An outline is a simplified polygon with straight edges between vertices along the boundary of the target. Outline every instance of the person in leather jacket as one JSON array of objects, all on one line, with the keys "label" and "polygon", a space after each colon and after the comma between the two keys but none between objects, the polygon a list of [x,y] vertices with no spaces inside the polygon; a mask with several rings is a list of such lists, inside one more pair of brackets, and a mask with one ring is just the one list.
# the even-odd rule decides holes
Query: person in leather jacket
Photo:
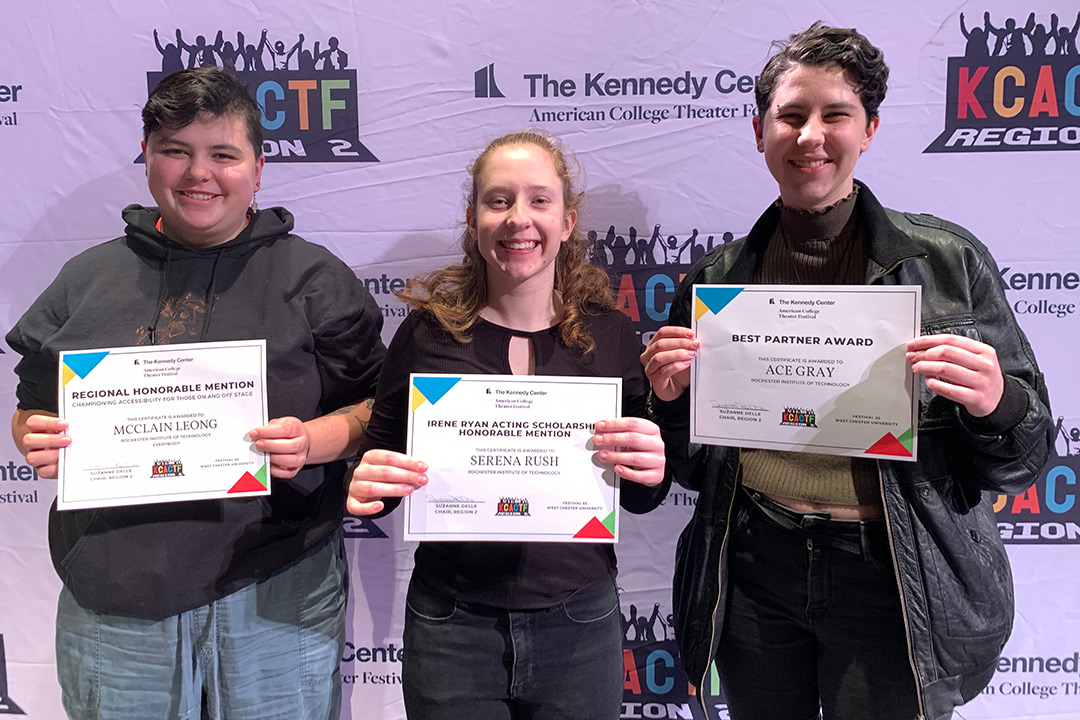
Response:
[{"label": "person in leather jacket", "polygon": [[[717,248],[694,265],[675,294],[668,325],[655,333],[642,356],[675,480],[700,493],[694,514],[678,541],[674,582],[675,627],[682,661],[693,684],[702,689],[714,659],[732,720],[882,719],[945,718],[987,686],[1012,627],[1013,591],[1008,559],[996,527],[991,503],[998,493],[1019,493],[1031,485],[1050,454],[1053,426],[1043,376],[1005,298],[995,262],[985,246],[963,228],[935,217],[887,210],[854,175],[855,166],[877,131],[889,73],[881,52],[859,33],[815,24],[795,36],[767,62],[755,89],[759,112],[753,122],[757,145],[781,193],[744,238]],[[907,343],[907,358],[918,381],[918,446],[916,463],[693,444],[689,442],[689,367],[700,345],[690,328],[692,285],[724,283],[922,285],[921,335]]]}]

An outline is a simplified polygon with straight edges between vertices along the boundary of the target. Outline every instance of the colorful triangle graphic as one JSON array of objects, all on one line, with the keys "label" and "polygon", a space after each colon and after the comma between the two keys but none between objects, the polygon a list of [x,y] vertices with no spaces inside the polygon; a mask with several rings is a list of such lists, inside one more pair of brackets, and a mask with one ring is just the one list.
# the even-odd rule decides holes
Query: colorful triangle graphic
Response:
[{"label": "colorful triangle graphic", "polygon": [[[705,306],[706,310],[715,315],[721,311],[739,294],[744,290],[740,287],[700,287],[696,289],[696,300]],[[699,314],[699,306],[695,304],[695,316],[699,318],[703,312]]]},{"label": "colorful triangle graphic", "polygon": [[602,521],[606,529],[607,527],[613,538],[615,531],[615,523],[616,511],[614,510]]},{"label": "colorful triangle graphic", "polygon": [[236,493],[261,492],[266,490],[266,484],[265,479],[267,469],[265,463],[254,476],[249,472],[245,472],[242,476],[228,491],[229,494]]},{"label": "colorful triangle graphic", "polygon": [[[606,524],[596,517],[594,517],[579,531],[573,537],[577,539],[613,539],[614,535],[613,530],[609,529]],[[613,513],[607,517],[613,522]]]},{"label": "colorful triangle graphic", "polygon": [[63,382],[64,386],[76,375],[83,379],[108,355],[108,351],[102,351],[100,352],[93,352],[69,354],[65,354],[64,361]]},{"label": "colorful triangle graphic", "polygon": [[914,428],[911,427],[898,437],[898,441],[908,450],[908,454],[912,455],[914,436]]},{"label": "colorful triangle graphic", "polygon": [[[414,388],[412,405],[414,411],[425,399],[434,405],[455,385],[460,381],[461,377],[417,377],[412,380]],[[418,392],[422,397],[418,399],[417,394]]]},{"label": "colorful triangle graphic", "polygon": [[[899,457],[913,457],[910,448],[906,446],[891,433],[887,433],[864,452],[868,454],[887,455]],[[908,433],[904,433],[902,437],[909,435],[910,429]],[[910,444],[910,436],[908,441]]]}]

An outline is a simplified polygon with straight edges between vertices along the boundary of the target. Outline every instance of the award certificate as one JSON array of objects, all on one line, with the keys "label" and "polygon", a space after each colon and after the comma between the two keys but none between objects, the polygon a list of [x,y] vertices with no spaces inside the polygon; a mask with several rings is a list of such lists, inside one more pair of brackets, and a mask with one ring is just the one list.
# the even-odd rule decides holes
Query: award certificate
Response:
[{"label": "award certificate", "polygon": [[68,421],[72,444],[59,453],[58,510],[262,495],[270,494],[269,463],[264,453],[256,451],[245,433],[268,422],[266,399],[266,340],[241,341],[116,348],[62,352],[59,365],[59,416]]},{"label": "award certificate", "polygon": [[592,442],[595,421],[616,418],[621,414],[622,378],[412,374],[410,378],[410,407],[408,431],[408,454],[428,464],[428,484],[405,498],[405,540],[455,540],[574,542],[617,542],[619,483],[612,468],[597,461]]},{"label": "award certificate", "polygon": [[694,328],[702,344],[691,367],[691,440],[698,443],[912,461],[917,458],[917,386],[906,358],[906,342],[920,334],[921,286],[695,285],[694,290]]}]

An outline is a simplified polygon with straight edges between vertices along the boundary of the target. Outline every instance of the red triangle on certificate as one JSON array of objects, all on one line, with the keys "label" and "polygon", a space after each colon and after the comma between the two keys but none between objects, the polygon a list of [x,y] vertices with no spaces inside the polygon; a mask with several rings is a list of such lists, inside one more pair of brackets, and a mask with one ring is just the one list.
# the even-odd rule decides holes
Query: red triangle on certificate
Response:
[{"label": "red triangle on certificate", "polygon": [[245,472],[243,476],[233,485],[227,493],[231,493],[262,492],[266,490],[265,486],[249,472]]},{"label": "red triangle on certificate", "polygon": [[573,537],[576,539],[614,539],[613,533],[603,524],[599,518],[594,517]]},{"label": "red triangle on certificate", "polygon": [[906,447],[891,433],[887,433],[873,445],[864,452],[868,454],[887,455],[899,457],[912,457],[911,451]]}]

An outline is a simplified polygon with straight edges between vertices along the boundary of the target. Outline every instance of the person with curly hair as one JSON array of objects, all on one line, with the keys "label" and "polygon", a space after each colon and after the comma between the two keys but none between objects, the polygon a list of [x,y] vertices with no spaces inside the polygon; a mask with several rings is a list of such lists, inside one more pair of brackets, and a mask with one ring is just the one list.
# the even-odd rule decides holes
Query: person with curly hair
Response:
[{"label": "person with curly hair", "polygon": [[[624,417],[600,420],[593,438],[599,463],[610,464],[622,479],[621,505],[633,513],[656,508],[668,490],[663,445],[657,425],[646,417],[647,383],[637,358],[641,345],[628,318],[616,309],[608,276],[589,262],[576,218],[584,194],[575,191],[569,162],[554,138],[534,131],[505,135],[490,143],[470,167],[462,262],[415,279],[400,295],[413,309],[392,340],[378,387],[372,421],[349,487],[348,511],[362,515],[389,512],[404,495],[427,483],[425,458],[405,456],[409,372],[622,377]],[[616,720],[620,713],[623,683],[622,628],[615,583],[616,563],[612,545],[508,542],[420,542],[407,598],[402,675],[406,713],[411,720],[487,720],[581,718]]]}]

